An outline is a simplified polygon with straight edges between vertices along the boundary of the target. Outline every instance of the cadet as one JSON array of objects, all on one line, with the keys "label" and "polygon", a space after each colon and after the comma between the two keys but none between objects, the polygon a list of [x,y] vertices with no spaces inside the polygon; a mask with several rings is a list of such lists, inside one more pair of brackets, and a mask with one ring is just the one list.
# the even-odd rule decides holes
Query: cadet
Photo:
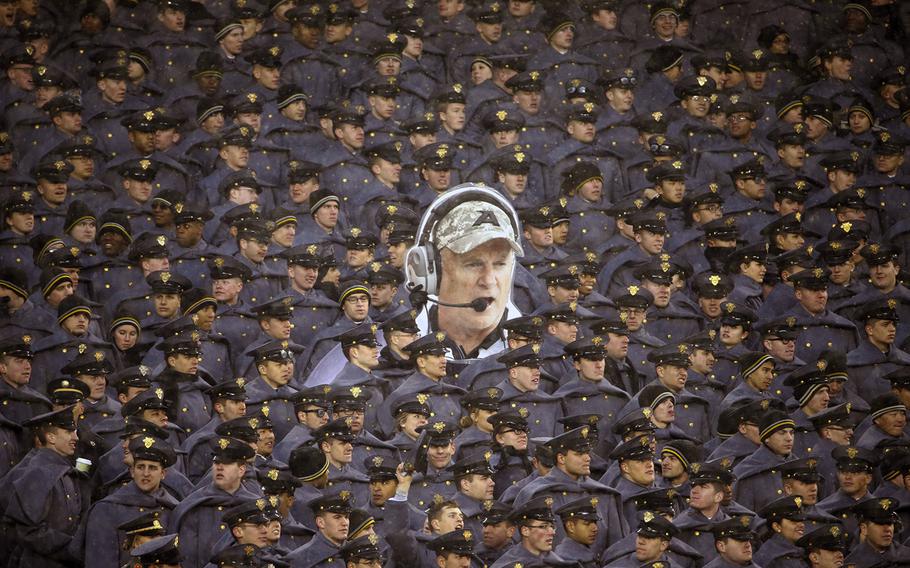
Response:
[{"label": "cadet", "polygon": [[749,568],[754,568],[758,566],[752,562],[752,542],[754,535],[752,524],[752,516],[746,515],[738,515],[712,526],[712,530],[715,540],[715,547],[718,557],[706,564],[706,568],[732,568],[736,567]]},{"label": "cadet", "polygon": [[762,566],[768,566],[776,568],[799,568],[803,566],[803,551],[794,544],[804,535],[805,519],[802,509],[802,498],[798,496],[787,496],[774,500],[759,510],[759,515],[767,522],[767,526],[773,531],[773,535],[764,542],[754,558]]},{"label": "cadet", "polygon": [[492,450],[497,452],[491,456],[490,463],[494,470],[493,479],[495,483],[494,490],[494,498],[499,499],[506,491],[522,482],[533,472],[533,467],[529,458],[528,428],[527,420],[518,413],[512,412],[498,412],[487,419],[492,428]]},{"label": "cadet", "polygon": [[690,350],[687,344],[679,343],[654,350],[648,355],[648,360],[654,364],[659,383],[671,390],[675,397],[676,426],[682,429],[689,437],[701,442],[706,442],[710,439],[712,432],[712,426],[709,416],[709,404],[707,400],[694,394],[686,388],[688,377],[688,371],[691,364]]},{"label": "cadet", "polygon": [[895,309],[897,303],[896,299],[881,299],[874,302],[864,303],[856,312],[856,320],[863,323],[864,338],[856,349],[847,353],[847,363],[850,374],[858,380],[854,388],[868,400],[891,389],[891,385],[884,377],[890,373],[910,365],[910,355],[894,345],[899,317]]},{"label": "cadet", "polygon": [[688,498],[688,505],[673,521],[674,526],[680,531],[679,539],[695,549],[705,558],[709,558],[714,552],[714,540],[711,532],[712,526],[731,518],[721,505],[728,497],[726,488],[734,482],[732,474],[718,463],[693,463],[691,466],[692,472],[689,479],[690,491]]},{"label": "cadet", "polygon": [[832,557],[836,563],[839,558],[841,562],[849,551],[850,535],[838,524],[822,524],[805,533],[796,543],[798,547],[802,548],[807,559],[810,568],[819,568]]},{"label": "cadet", "polygon": [[783,412],[771,409],[759,418],[759,437],[762,443],[756,451],[733,468],[733,473],[736,477],[734,488],[734,498],[737,503],[752,510],[760,509],[783,493],[783,484],[779,469],[780,465],[797,458],[792,453],[794,439],[795,423]]},{"label": "cadet", "polygon": [[479,533],[468,530],[454,530],[436,537],[427,543],[426,547],[436,553],[436,566],[443,568],[455,568],[469,565],[474,558],[474,535]]},{"label": "cadet", "polygon": [[351,509],[350,495],[346,492],[335,495],[329,495],[312,500],[307,504],[315,516],[315,525],[317,532],[311,541],[297,549],[285,557],[285,561],[302,568],[324,567],[340,559],[341,547],[349,533]]},{"label": "cadet", "polygon": [[857,446],[871,450],[877,448],[883,440],[907,439],[907,434],[903,431],[907,423],[906,413],[907,409],[900,397],[892,392],[889,392],[878,396],[870,401],[870,413],[868,417],[868,427],[862,434],[857,442]]},{"label": "cadet", "polygon": [[208,423],[197,430],[185,440],[182,449],[188,457],[186,459],[186,474],[194,483],[208,472],[211,463],[212,449],[209,443],[217,426],[228,421],[243,417],[247,412],[246,402],[245,379],[238,379],[224,381],[209,388],[206,394],[211,398],[214,415]]},{"label": "cadet", "polygon": [[[566,353],[572,357],[577,376],[573,378],[563,377],[559,388],[553,393],[554,397],[562,400],[563,413],[567,416],[583,413],[591,413],[599,415],[604,422],[599,429],[606,432],[618,418],[620,411],[630,399],[629,394],[605,379],[607,345],[611,339],[606,340],[601,336],[595,335],[574,341],[565,346]],[[599,441],[597,448],[600,455],[606,455],[605,439]]]},{"label": "cadet", "polygon": [[273,458],[280,462],[287,463],[293,450],[304,445],[311,440],[314,431],[328,422],[330,406],[325,391],[331,387],[314,387],[295,393],[293,401],[297,422],[292,428],[282,439],[278,440],[273,451]]},{"label": "cadet", "polygon": [[169,534],[154,538],[132,549],[129,554],[133,560],[129,563],[134,567],[145,568],[175,568],[185,566],[193,566],[178,548],[179,534]]},{"label": "cadet", "polygon": [[223,510],[248,500],[254,500],[260,497],[246,489],[242,482],[250,459],[256,454],[249,444],[233,438],[219,437],[212,440],[214,455],[212,469],[214,473],[211,483],[204,485],[189,495],[174,509],[168,523],[168,529],[186,535],[182,540],[188,545],[183,549],[184,559],[183,563],[191,567],[201,568],[205,565],[215,544],[227,531],[227,526],[220,522]]},{"label": "cadet", "polygon": [[172,406],[168,409],[173,422],[189,434],[204,426],[211,418],[210,401],[204,393],[209,388],[209,384],[201,374],[200,363],[199,331],[185,331],[167,338],[155,347],[165,353],[166,368],[152,382],[163,387],[169,394],[168,399]]},{"label": "cadet", "polygon": [[415,531],[422,530],[427,520],[427,514],[410,504],[405,497],[409,492],[412,476],[399,474],[398,469],[403,467],[395,461],[379,456],[372,456],[364,464],[370,483],[370,500],[366,510],[377,522],[377,533],[384,537],[402,530],[402,526]]},{"label": "cadet", "polygon": [[[305,345],[308,349],[299,360],[301,376],[306,376],[312,378],[312,370],[333,350],[335,342],[345,333],[357,327],[362,323],[371,324],[368,314],[370,299],[369,289],[360,281],[348,281],[340,285],[338,304],[340,305],[341,313],[336,321],[330,326],[313,335]],[[330,376],[319,380],[323,382],[329,382]],[[314,380],[308,380],[309,383],[314,384]],[[334,359],[341,359],[335,354]],[[342,350],[345,345],[342,340]]]},{"label": "cadet", "polygon": [[566,536],[554,550],[557,555],[563,558],[570,558],[579,562],[583,568],[599,567],[598,550],[593,548],[598,532],[597,524],[599,520],[596,507],[599,500],[595,497],[583,497],[566,504],[554,511],[561,519]]},{"label": "cadet", "polygon": [[32,429],[39,447],[9,488],[10,494],[5,513],[22,547],[16,566],[42,565],[51,566],[71,556],[66,551],[90,503],[89,490],[84,480],[72,466],[71,460],[76,453],[77,437],[72,407],[66,407],[53,412],[38,415],[24,422],[23,426]]},{"label": "cadet", "polygon": [[629,534],[628,524],[622,514],[621,497],[617,491],[590,478],[591,451],[594,440],[589,426],[583,426],[561,434],[549,441],[547,445],[553,453],[555,464],[549,472],[533,479],[519,491],[514,501],[514,506],[518,508],[528,504],[531,499],[549,496],[557,508],[584,495],[598,497],[598,512],[602,522],[603,534],[599,537],[598,546],[605,547],[615,543]]},{"label": "cadet", "polygon": [[417,314],[416,310],[400,311],[400,313],[386,320],[381,326],[386,345],[380,350],[380,363],[376,370],[379,375],[386,381],[388,391],[392,392],[413,372],[413,364],[410,360],[410,355],[404,351],[404,348],[418,337],[419,329],[414,319]]},{"label": "cadet", "polygon": [[[443,332],[436,332],[413,341],[403,348],[416,368],[416,372],[406,379],[395,391],[390,394],[387,403],[393,407],[399,402],[414,396],[424,395],[424,400],[437,420],[457,421],[461,414],[459,401],[465,393],[463,389],[450,385],[443,381],[446,376],[446,356],[447,351],[446,336]],[[382,414],[380,424],[387,433],[392,431],[391,415]]]},{"label": "cadet", "polygon": [[483,453],[461,459],[450,466],[457,489],[452,499],[458,506],[462,513],[464,521],[464,527],[476,534],[480,534],[482,530],[482,519],[485,514],[483,506],[485,501],[493,499],[495,482],[489,459]]},{"label": "cadet", "polygon": [[623,512],[631,530],[636,530],[638,517],[634,499],[638,495],[649,490],[656,488],[655,482],[656,478],[654,465],[655,455],[651,446],[652,436],[644,435],[623,442],[615,448],[609,457],[616,460],[619,465],[620,475],[612,487],[622,495]]},{"label": "cadet", "polygon": [[383,400],[382,390],[378,378],[373,374],[373,370],[378,366],[378,345],[375,334],[376,324],[365,323],[354,327],[334,339],[340,342],[342,353],[347,361],[331,382],[334,387],[352,394],[355,398],[359,398],[362,390],[369,423],[374,424],[380,414],[380,406]]},{"label": "cadet", "polygon": [[563,414],[560,404],[557,398],[540,391],[540,349],[538,345],[529,344],[507,352],[497,359],[508,368],[508,378],[495,386],[503,392],[500,404],[529,417],[530,437],[551,437],[556,434],[557,421]]},{"label": "cadet", "polygon": [[329,462],[327,487],[334,494],[347,493],[353,505],[367,504],[369,492],[369,480],[366,475],[351,465],[353,461],[353,443],[355,436],[349,423],[353,419],[349,418],[337,418],[325,424],[313,432],[313,439],[316,445],[326,456]]},{"label": "cadet", "polygon": [[818,508],[825,512],[838,518],[848,532],[855,535],[858,529],[853,508],[857,503],[871,498],[872,476],[880,459],[873,450],[860,447],[848,446],[836,447],[830,454],[836,464],[836,477],[838,489],[818,503]]},{"label": "cadet", "polygon": [[830,311],[827,306],[828,270],[821,268],[811,268],[793,275],[789,278],[794,286],[795,294],[798,304],[783,314],[783,318],[795,318],[794,327],[800,331],[800,341],[796,349],[796,356],[806,361],[816,360],[822,351],[837,345],[841,350],[849,352],[858,345],[857,329],[851,321]]},{"label": "cadet", "polygon": [[511,566],[515,563],[553,562],[560,563],[565,561],[553,552],[553,545],[556,521],[551,508],[553,500],[547,497],[539,497],[515,508],[509,518],[518,528],[520,536],[520,541],[504,552],[490,568],[505,568]]},{"label": "cadet", "polygon": [[254,412],[261,410],[275,425],[275,435],[279,442],[293,428],[295,414],[292,401],[297,391],[288,384],[294,379],[294,360],[304,348],[286,340],[273,340],[246,353],[254,357],[259,376],[245,384],[247,411]]},{"label": "cadet", "polygon": [[361,470],[362,465],[369,456],[382,456],[390,460],[400,460],[399,452],[395,445],[382,441],[372,434],[367,427],[375,424],[375,418],[368,423],[365,419],[367,407],[367,398],[359,387],[335,388],[329,395],[332,406],[332,416],[336,419],[343,419],[348,422],[354,438],[352,440],[353,449],[352,458],[353,468]]},{"label": "cadet", "polygon": [[420,428],[421,435],[418,440],[414,456],[414,465],[416,471],[407,500],[416,507],[423,509],[439,500],[438,495],[443,499],[451,497],[456,490],[452,471],[450,467],[455,453],[454,439],[458,432],[457,426],[441,421],[433,421]]},{"label": "cadet", "polygon": [[49,400],[29,385],[31,373],[32,362],[34,355],[31,349],[32,335],[11,335],[0,342],[0,390],[0,395],[3,399],[3,415],[17,424],[21,424],[32,417],[51,411],[51,405]]},{"label": "cadet", "polygon": [[72,361],[60,369],[61,373],[69,375],[87,385],[90,391],[86,399],[83,403],[84,411],[79,421],[91,428],[103,419],[119,414],[121,404],[107,396],[106,391],[108,384],[108,375],[114,371],[114,367],[103,351],[97,350],[91,350],[79,355]]},{"label": "cadet", "polygon": [[857,505],[854,510],[860,521],[859,526],[858,544],[854,548],[844,559],[844,563],[854,565],[858,568],[869,568],[879,561],[884,557],[896,562],[906,561],[910,554],[910,550],[907,546],[894,542],[896,524],[899,520],[897,509],[899,504],[896,500],[885,498],[872,498]]},{"label": "cadet", "polygon": [[130,468],[131,482],[94,504],[88,511],[83,531],[84,542],[78,542],[79,549],[92,557],[92,563],[104,568],[117,568],[127,562],[128,549],[122,546],[124,538],[119,531],[118,526],[136,517],[139,512],[153,513],[160,527],[166,526],[171,512],[179,502],[161,484],[167,469],[175,464],[177,457],[175,451],[168,443],[150,435],[140,435],[129,441],[129,451],[132,457]]}]

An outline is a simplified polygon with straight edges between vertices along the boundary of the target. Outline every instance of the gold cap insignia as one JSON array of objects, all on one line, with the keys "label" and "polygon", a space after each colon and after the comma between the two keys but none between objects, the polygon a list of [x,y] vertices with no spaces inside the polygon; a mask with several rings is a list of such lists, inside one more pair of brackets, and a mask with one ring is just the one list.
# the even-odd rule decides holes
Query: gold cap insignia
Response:
[{"label": "gold cap insignia", "polygon": [[143,444],[146,449],[150,449],[155,443],[155,439],[151,437],[146,437],[142,440]]},{"label": "gold cap insignia", "polygon": [[218,442],[219,447],[223,450],[227,448],[229,444],[230,443],[228,439],[224,438],[220,438]]}]

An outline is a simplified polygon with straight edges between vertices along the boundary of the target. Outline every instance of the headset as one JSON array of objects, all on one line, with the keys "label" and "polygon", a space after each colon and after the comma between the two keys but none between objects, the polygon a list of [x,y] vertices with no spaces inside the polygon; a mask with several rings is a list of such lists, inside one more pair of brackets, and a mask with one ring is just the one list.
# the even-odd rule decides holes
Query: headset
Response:
[{"label": "headset", "polygon": [[517,213],[507,198],[488,186],[480,183],[465,183],[451,188],[438,197],[431,203],[420,222],[414,244],[406,253],[405,268],[408,289],[430,295],[437,295],[441,270],[440,256],[434,242],[434,232],[439,222],[457,206],[470,201],[482,201],[493,205],[504,211],[509,217],[515,241],[520,242],[522,233],[521,224]]}]

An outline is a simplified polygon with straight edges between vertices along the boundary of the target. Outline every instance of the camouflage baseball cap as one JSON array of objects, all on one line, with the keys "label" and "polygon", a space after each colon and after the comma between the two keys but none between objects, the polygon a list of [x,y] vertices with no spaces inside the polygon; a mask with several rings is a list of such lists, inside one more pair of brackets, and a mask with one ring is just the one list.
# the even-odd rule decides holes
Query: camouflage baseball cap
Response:
[{"label": "camouflage baseball cap", "polygon": [[523,250],[512,227],[512,222],[505,210],[490,203],[482,201],[468,201],[457,206],[447,213],[439,223],[435,231],[435,243],[438,248],[447,248],[458,254],[464,254],[492,239],[506,239],[517,255],[522,256]]}]

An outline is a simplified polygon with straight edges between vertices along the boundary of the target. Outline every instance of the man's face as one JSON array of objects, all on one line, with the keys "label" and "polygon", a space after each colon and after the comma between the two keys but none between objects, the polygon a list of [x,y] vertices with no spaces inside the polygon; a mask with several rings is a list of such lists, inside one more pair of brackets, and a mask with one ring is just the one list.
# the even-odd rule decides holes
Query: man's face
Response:
[{"label": "man's face", "polygon": [[865,541],[876,550],[884,550],[890,547],[893,542],[894,536],[894,524],[880,524],[866,521],[861,524],[861,534],[865,533]]},{"label": "man's face", "polygon": [[44,178],[39,178],[37,188],[38,192],[47,203],[53,207],[59,206],[65,202],[68,192],[68,188],[66,182],[53,182]]},{"label": "man's face", "polygon": [[820,314],[825,312],[828,298],[828,294],[827,289],[819,290],[811,290],[804,288],[798,288],[795,292],[796,298],[805,309],[812,314]]},{"label": "man's face", "polygon": [[773,452],[780,456],[788,456],[792,452],[794,440],[794,428],[784,428],[776,431],[764,440],[765,445]]},{"label": "man's face", "polygon": [[356,322],[363,321],[367,316],[370,304],[370,296],[365,293],[354,293],[345,298],[343,305],[343,309],[348,318]]},{"label": "man's face", "polygon": [[178,294],[166,293],[155,293],[153,296],[154,305],[156,313],[161,317],[165,319],[169,319],[173,317],[178,313],[180,306],[180,297]]},{"label": "man's face", "polygon": [[900,154],[880,154],[876,153],[874,156],[874,164],[875,170],[879,173],[887,175],[892,175],[896,173],[899,168],[904,164],[904,156]]},{"label": "man's face", "polygon": [[77,313],[61,322],[61,327],[70,334],[78,337],[82,337],[87,333],[88,327],[90,321],[88,316],[83,313]]},{"label": "man's face", "polygon": [[286,360],[284,361],[268,361],[262,362],[258,365],[260,373],[267,382],[273,385],[287,385],[293,377],[294,363],[292,360]]},{"label": "man's face", "polygon": [[[454,441],[447,444],[441,445],[435,445],[431,444],[428,449],[428,460],[431,466],[437,469],[442,469],[449,465],[455,453]],[[461,514],[459,509],[458,515],[460,518]]]},{"label": "man's face", "polygon": [[638,563],[647,563],[658,559],[666,548],[666,542],[658,537],[649,537],[639,534],[635,540],[635,558]]},{"label": "man's face", "polygon": [[168,31],[177,32],[181,32],[184,30],[186,22],[186,15],[183,11],[167,7],[158,13],[158,19]]},{"label": "man's face", "polygon": [[514,526],[507,521],[494,524],[483,524],[482,541],[485,547],[490,550],[498,550],[510,543],[514,532]]},{"label": "man's face", "polygon": [[233,169],[239,169],[244,168],[248,165],[249,157],[249,148],[243,146],[231,144],[223,147],[220,151],[219,156]]},{"label": "man's face", "polygon": [[844,471],[837,469],[837,477],[838,485],[843,492],[853,497],[859,497],[865,495],[872,480],[872,475],[864,471]]},{"label": "man's face", "polygon": [[549,41],[550,45],[555,49],[565,51],[571,49],[574,41],[575,30],[574,26],[567,26],[553,33]]},{"label": "man's face", "polygon": [[385,57],[376,62],[375,66],[377,74],[383,77],[389,77],[396,76],[399,74],[401,66],[401,60],[397,57]]},{"label": "man's face", "polygon": [[751,540],[742,541],[731,538],[727,538],[717,543],[717,549],[725,560],[735,565],[747,565],[751,562],[753,554]]},{"label": "man's face", "polygon": [[655,481],[655,468],[652,458],[648,457],[642,460],[630,459],[623,460],[620,465],[621,470],[624,475],[634,483],[644,486],[649,486]]},{"label": "man's face", "polygon": [[848,58],[842,57],[838,55],[834,55],[830,60],[826,60],[823,64],[830,77],[838,80],[845,81],[851,80],[851,73],[853,62],[852,57]]},{"label": "man's face", "polygon": [[307,405],[304,409],[298,412],[298,420],[308,428],[312,430],[316,429],[326,424],[329,419],[329,414],[326,409],[315,405]]},{"label": "man's face", "polygon": [[134,460],[133,465],[129,468],[131,477],[140,491],[147,493],[156,490],[165,476],[165,470],[159,462],[144,460]]},{"label": "man's face", "polygon": [[874,420],[874,424],[887,434],[894,437],[900,436],[907,423],[906,411],[896,410],[884,414]]},{"label": "man's face", "polygon": [[442,268],[439,293],[440,301],[448,303],[469,303],[479,298],[486,299],[489,305],[483,312],[461,309],[459,315],[469,328],[479,330],[489,329],[497,325],[502,316],[509,298],[515,258],[511,247],[506,239],[495,239],[486,242],[464,254],[457,254],[446,248],[441,250]]},{"label": "man's face", "polygon": [[370,494],[371,504],[378,507],[383,506],[388,500],[394,496],[397,489],[398,484],[395,479],[384,479],[380,480],[370,480]]},{"label": "man's face", "polygon": [[197,374],[200,357],[197,355],[192,355],[181,353],[175,353],[177,354],[172,354],[167,357],[168,363],[171,366],[178,372],[186,374]]},{"label": "man's face", "polygon": [[685,196],[685,191],[686,189],[684,180],[664,180],[659,183],[658,189],[658,193],[662,196],[664,200],[672,204],[681,204]]},{"label": "man's face", "polygon": [[267,66],[256,65],[253,69],[253,76],[260,85],[269,90],[277,90],[280,84],[281,74],[280,68],[266,67]]},{"label": "man's face", "polygon": [[812,566],[818,568],[841,568],[844,563],[844,552],[839,550],[830,550],[818,549],[809,553],[809,560]]},{"label": "man's face", "polygon": [[358,150],[362,148],[364,143],[364,130],[362,126],[353,124],[343,123],[335,126],[334,132],[337,139],[348,148],[354,150]]},{"label": "man's face", "polygon": [[652,232],[646,229],[642,229],[635,232],[635,239],[636,241],[644,252],[650,255],[658,254],[663,251],[666,238],[665,234]]},{"label": "man's face", "polygon": [[454,17],[464,9],[464,2],[461,0],[437,0],[437,8],[440,18],[447,19]]},{"label": "man's face", "polygon": [[699,511],[705,511],[709,510],[722,501],[723,497],[723,493],[719,489],[719,485],[711,483],[699,483],[692,486],[690,493],[690,499],[689,503],[692,508]]},{"label": "man's face", "polygon": [[318,269],[312,266],[290,265],[288,271],[289,277],[296,288],[298,288],[303,291],[310,291],[315,285],[318,274]]},{"label": "man's face", "polygon": [[248,238],[243,238],[239,239],[239,248],[242,255],[254,263],[261,263],[264,259],[267,253],[268,243],[260,241],[259,238],[252,237]]},{"label": "man's face", "polygon": [[353,347],[350,351],[351,361],[358,364],[363,367],[370,369],[375,368],[379,363],[379,349],[377,346],[361,345]]},{"label": "man's face", "polygon": [[583,143],[593,143],[596,133],[594,122],[593,123],[571,120],[567,126],[567,131],[571,138],[572,138]]},{"label": "man's face", "polygon": [[894,342],[896,334],[896,326],[894,321],[877,319],[872,319],[865,326],[866,334],[873,343],[890,346]]},{"label": "man's face", "polygon": [[547,333],[553,336],[562,343],[567,344],[576,340],[578,333],[578,323],[558,321],[554,320],[547,324]]},{"label": "man's face", "polygon": [[459,482],[461,491],[467,496],[477,500],[482,500],[493,499],[494,487],[494,481],[490,475],[471,474]]},{"label": "man's face", "polygon": [[736,188],[747,197],[754,200],[758,200],[763,199],[766,193],[766,180],[762,177],[758,178],[752,178],[740,179],[736,181]]},{"label": "man's face", "polygon": [[82,119],[81,112],[61,111],[54,118],[54,123],[58,129],[69,135],[75,135],[79,133],[82,128]]},{"label": "man's face", "polygon": [[813,141],[817,140],[827,134],[829,130],[828,123],[817,117],[812,115],[805,117],[806,134],[809,139]]},{"label": "man's face", "polygon": [[371,167],[371,171],[379,181],[387,185],[392,185],[397,184],[400,180],[401,171],[402,167],[400,163],[391,162],[380,158]]},{"label": "man's face", "polygon": [[741,140],[748,138],[751,133],[755,128],[756,124],[749,113],[732,113],[727,118],[730,136],[736,139]]},{"label": "man's face", "polygon": [[431,189],[437,192],[441,192],[447,189],[451,182],[451,170],[437,170],[429,168],[423,168],[421,171],[424,178],[427,182]]},{"label": "man's face", "polygon": [[[515,196],[523,194],[527,187],[527,174],[521,173],[516,173],[502,172],[498,174],[498,178],[509,195]],[[532,227],[529,225],[525,227],[526,234],[532,229],[536,229],[540,232],[542,229]]]},{"label": "man's face", "polygon": [[664,39],[672,38],[678,25],[678,16],[671,14],[660,14],[652,21],[652,27],[658,36]]},{"label": "man's face", "polygon": [[29,383],[32,366],[32,359],[7,355],[0,357],[0,375],[9,383],[16,387],[23,386]]},{"label": "man's face", "polygon": [[578,300],[579,293],[579,289],[574,287],[570,288],[564,287],[561,285],[548,285],[547,290],[553,304],[571,303]]},{"label": "man's face", "polygon": [[502,148],[509,145],[517,144],[519,140],[519,132],[516,130],[501,130],[490,133],[490,137],[496,149]]},{"label": "man's face", "polygon": [[6,221],[11,228],[17,232],[23,234],[31,233],[34,229],[34,213],[28,212],[12,212],[7,216]]},{"label": "man's face", "polygon": [[585,379],[595,381],[603,379],[605,367],[605,360],[602,358],[594,358],[580,357],[574,364],[579,376]]},{"label": "man's face", "polygon": [[[235,56],[239,55],[242,51],[244,40],[244,31],[240,28],[234,28],[220,40],[220,44],[223,50],[230,55]],[[217,91],[217,87],[210,93],[213,94]],[[211,75],[206,75],[203,77],[211,77]]]},{"label": "man's face", "polygon": [[530,225],[526,225],[524,228],[524,236],[536,248],[546,248],[553,245],[553,235],[552,226],[542,227],[537,227]]},{"label": "man's face", "polygon": [[349,525],[349,516],[344,514],[327,512],[319,515],[316,520],[318,529],[331,541],[335,543],[340,543],[344,541],[348,535]]},{"label": "man's face", "polygon": [[495,43],[499,41],[502,35],[503,27],[502,22],[494,23],[490,23],[478,22],[476,25],[476,29],[481,38],[488,43]]},{"label": "man's face", "polygon": [[518,105],[521,110],[529,115],[534,116],[540,112],[540,107],[542,96],[540,91],[524,91],[520,90],[515,92],[513,98],[514,102]]},{"label": "man's face", "polygon": [[608,333],[609,341],[606,346],[606,350],[607,356],[616,361],[621,361],[628,355],[629,339],[627,335],[622,334]]},{"label": "man's face", "polygon": [[774,368],[775,367],[774,363],[770,361],[766,361],[746,378],[746,382],[756,389],[763,392],[768,389],[775,375]]},{"label": "man's face", "polygon": [[711,101],[709,97],[700,95],[693,95],[683,99],[680,104],[683,109],[686,110],[689,115],[695,118],[704,118],[709,113]]},{"label": "man's face", "polygon": [[396,108],[396,99],[393,97],[387,97],[375,95],[368,96],[368,101],[374,114],[379,118],[383,120],[389,119],[394,115]]},{"label": "man's face", "polygon": [[461,530],[464,526],[464,517],[462,511],[457,507],[445,507],[441,512],[438,519],[433,519],[433,532],[439,535],[446,534],[455,530]]},{"label": "man's face", "polygon": [[678,392],[682,390],[685,386],[687,378],[687,368],[675,365],[667,364],[657,365],[657,371],[658,377],[663,384],[672,390]]},{"label": "man's face", "polygon": [[7,76],[12,84],[13,84],[18,88],[25,91],[32,91],[34,88],[34,82],[31,73],[32,65],[26,64],[15,64],[7,70]]},{"label": "man's face", "polygon": [[784,482],[784,490],[786,495],[796,495],[803,498],[803,505],[813,505],[817,503],[818,499],[818,483],[814,482],[806,482],[795,479],[786,479]]},{"label": "man's face", "polygon": [[654,297],[654,306],[660,308],[664,308],[669,305],[672,289],[671,284],[658,283],[647,279],[642,282],[642,287],[649,291]]},{"label": "man's face", "polygon": [[781,161],[787,166],[794,169],[802,168],[805,164],[806,153],[804,145],[788,144],[784,144],[776,151]]},{"label": "man's face", "polygon": [[516,388],[523,392],[531,392],[535,391],[539,388],[540,378],[540,369],[535,367],[518,366],[509,369],[509,380]]},{"label": "man's face", "polygon": [[418,357],[418,365],[422,370],[423,374],[434,380],[440,380],[446,376],[447,366],[445,354],[423,354]]},{"label": "man's face", "polygon": [[870,267],[869,270],[870,280],[875,287],[881,290],[890,290],[896,285],[899,268],[895,262],[889,261],[890,262]]},{"label": "man's face", "polygon": [[60,455],[69,457],[75,455],[78,438],[76,430],[69,430],[57,427],[47,434],[47,446]]},{"label": "man's face", "polygon": [[448,103],[444,109],[438,113],[439,121],[449,129],[455,132],[458,132],[464,129],[466,118],[465,110],[466,105],[459,103]]},{"label": "man's face", "polygon": [[779,361],[788,363],[794,360],[796,341],[793,339],[783,339],[773,336],[763,340],[763,345],[767,353]]},{"label": "man's face", "polygon": [[232,304],[236,301],[243,287],[243,281],[239,278],[228,278],[224,279],[213,279],[212,284],[213,296],[220,302]]},{"label": "man's face", "polygon": [[107,384],[107,378],[105,374],[93,375],[81,374],[76,376],[76,378],[88,386],[90,391],[88,398],[93,401],[99,401],[104,397]]},{"label": "man's face", "polygon": [[330,201],[318,209],[313,215],[315,222],[325,229],[330,230],[336,226],[338,222],[339,210],[338,202]]},{"label": "man's face", "polygon": [[353,454],[353,447],[351,442],[339,440],[333,438],[323,443],[324,452],[327,445],[329,450],[326,452],[331,462],[337,465],[342,465],[351,463]]},{"label": "man's face", "polygon": [[123,186],[130,198],[141,204],[147,203],[151,197],[152,189],[152,182],[148,181],[140,180],[129,178],[124,178],[122,181]]},{"label": "man's face", "polygon": [[178,244],[183,247],[191,247],[197,244],[201,239],[203,235],[204,224],[197,221],[188,221],[176,225],[175,234],[175,239]]},{"label": "man's face", "polygon": [[553,547],[553,543],[556,531],[554,523],[545,521],[533,520],[531,524],[523,526],[521,529],[522,538],[525,546],[538,554],[551,551]]},{"label": "man's face", "polygon": [[564,460],[562,465],[567,473],[572,476],[586,476],[590,475],[591,454],[587,452],[580,452],[570,449],[563,454]]}]

